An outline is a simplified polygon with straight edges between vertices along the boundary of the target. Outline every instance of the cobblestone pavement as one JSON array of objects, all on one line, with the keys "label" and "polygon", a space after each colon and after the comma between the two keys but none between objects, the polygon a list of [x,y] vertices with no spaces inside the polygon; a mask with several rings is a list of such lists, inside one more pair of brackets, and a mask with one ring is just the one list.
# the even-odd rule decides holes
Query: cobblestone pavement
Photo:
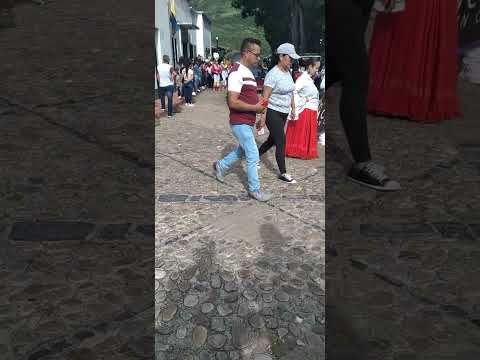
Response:
[{"label": "cobblestone pavement", "polygon": [[432,125],[424,125],[403,120],[370,117],[369,121],[372,149],[375,158],[385,166],[390,175],[401,182],[404,190],[393,194],[381,194],[366,190],[345,180],[345,169],[349,162],[349,153],[337,114],[337,93],[329,103],[327,150],[328,163],[327,170],[327,277],[328,331],[338,336],[328,343],[327,354],[335,354],[338,359],[351,359],[354,354],[346,352],[353,347],[341,344],[355,344],[355,358],[387,360],[410,359],[475,359],[480,357],[479,301],[480,293],[478,278],[480,227],[480,214],[477,207],[480,202],[480,124],[478,123],[480,87],[465,83],[459,83],[459,92],[462,102],[463,118]]},{"label": "cobblestone pavement", "polygon": [[[47,1],[43,6],[25,4],[16,8],[17,28],[0,30],[1,63],[0,112],[2,127],[0,138],[0,358],[5,360],[100,359],[144,359],[154,357],[153,341],[154,299],[146,289],[153,288],[154,228],[153,208],[154,202],[152,150],[153,146],[152,111],[151,91],[142,90],[145,84],[152,84],[151,72],[145,71],[143,78],[134,71],[141,62],[144,69],[151,69],[151,25],[153,21],[152,7],[121,0],[115,3],[86,0],[74,0],[67,3]],[[143,30],[132,14],[152,17]],[[145,112],[137,112],[144,105]]]},{"label": "cobblestone pavement", "polygon": [[300,181],[294,185],[284,184],[276,179],[276,166],[272,153],[262,160],[260,174],[262,183],[276,195],[270,204],[260,204],[247,197],[244,164],[240,165],[227,175],[225,185],[214,180],[211,164],[236,144],[228,126],[228,116],[224,93],[207,91],[198,95],[194,109],[185,109],[172,120],[161,119],[156,125],[156,208],[155,299],[156,359],[290,359],[324,359],[325,287],[324,264],[324,156],[314,161],[287,160],[288,170]]}]

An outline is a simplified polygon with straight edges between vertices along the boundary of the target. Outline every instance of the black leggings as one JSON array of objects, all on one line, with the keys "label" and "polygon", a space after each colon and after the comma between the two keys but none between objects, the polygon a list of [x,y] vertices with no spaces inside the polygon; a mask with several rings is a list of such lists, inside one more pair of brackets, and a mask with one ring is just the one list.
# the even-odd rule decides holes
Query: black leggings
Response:
[{"label": "black leggings", "polygon": [[286,173],[285,156],[285,145],[286,141],[284,129],[288,114],[282,113],[271,109],[267,109],[266,118],[266,124],[269,131],[269,136],[267,140],[260,146],[259,151],[260,156],[267,152],[272,146],[276,145],[276,159],[280,174]]},{"label": "black leggings", "polygon": [[326,10],[326,76],[327,88],[338,81],[342,83],[342,93],[340,101],[340,115],[353,158],[357,162],[365,162],[371,159],[368,137],[367,124],[367,99],[369,80],[369,64],[368,55],[365,43],[365,35],[371,11],[373,0],[336,0],[327,2]]}]

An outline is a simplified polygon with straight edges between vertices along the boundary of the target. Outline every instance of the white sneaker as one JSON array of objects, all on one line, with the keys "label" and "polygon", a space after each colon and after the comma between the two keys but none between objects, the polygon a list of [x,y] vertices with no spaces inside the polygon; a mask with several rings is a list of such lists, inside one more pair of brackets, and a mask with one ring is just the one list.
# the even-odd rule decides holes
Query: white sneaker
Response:
[{"label": "white sneaker", "polygon": [[192,96],[196,96],[197,94],[198,93],[194,92],[193,91]]}]

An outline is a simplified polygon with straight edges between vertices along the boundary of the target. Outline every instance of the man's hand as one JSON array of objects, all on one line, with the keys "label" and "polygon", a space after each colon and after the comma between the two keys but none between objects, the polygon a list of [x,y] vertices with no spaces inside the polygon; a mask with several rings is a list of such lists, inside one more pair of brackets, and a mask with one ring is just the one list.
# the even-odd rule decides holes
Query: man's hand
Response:
[{"label": "man's hand", "polygon": [[257,113],[263,113],[265,112],[265,108],[263,103],[263,99],[262,99],[255,105],[254,106],[254,111]]},{"label": "man's hand", "polygon": [[228,91],[227,95],[227,99],[229,107],[238,111],[247,112],[263,113],[265,111],[265,107],[261,104],[263,100],[260,100],[257,104],[253,105],[244,102],[239,99],[240,93],[232,92],[233,91]]}]

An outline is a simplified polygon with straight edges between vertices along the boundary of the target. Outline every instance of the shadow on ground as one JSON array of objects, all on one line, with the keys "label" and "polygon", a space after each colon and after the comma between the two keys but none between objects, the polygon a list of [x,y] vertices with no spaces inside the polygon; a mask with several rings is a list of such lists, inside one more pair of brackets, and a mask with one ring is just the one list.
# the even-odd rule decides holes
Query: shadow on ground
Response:
[{"label": "shadow on ground", "polygon": [[[190,260],[183,265],[174,264],[169,257],[169,248],[164,249],[164,255],[156,258],[156,360],[171,359],[189,359],[294,360],[298,359],[319,360],[324,359],[324,290],[308,276],[319,263],[301,248],[296,246],[288,255],[284,249],[288,248],[289,237],[282,234],[273,223],[264,223],[260,228],[262,255],[231,265],[226,264],[218,253],[214,238],[208,237],[201,239],[202,246],[193,252]],[[171,245],[178,248],[188,245],[188,241]]]}]

